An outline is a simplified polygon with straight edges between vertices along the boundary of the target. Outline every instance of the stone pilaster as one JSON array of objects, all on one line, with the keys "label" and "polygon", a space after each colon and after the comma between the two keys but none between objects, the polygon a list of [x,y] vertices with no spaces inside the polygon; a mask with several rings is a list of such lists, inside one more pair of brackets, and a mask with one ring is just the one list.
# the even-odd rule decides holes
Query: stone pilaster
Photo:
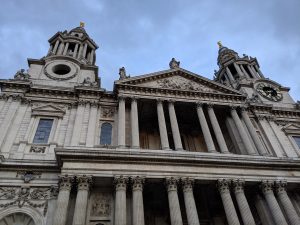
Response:
[{"label": "stone pilaster", "polygon": [[139,138],[139,126],[138,111],[137,102],[137,98],[133,97],[131,101],[131,132],[132,138],[131,136],[132,144],[132,148],[138,148],[140,147]]},{"label": "stone pilaster", "polygon": [[252,214],[247,200],[244,191],[244,186],[245,182],[242,180],[234,180],[233,183],[235,196],[237,201],[241,216],[244,224],[251,225],[255,225],[255,221]]},{"label": "stone pilaster", "polygon": [[133,200],[132,204],[133,206],[132,213],[133,211],[133,215],[132,222],[133,220],[133,225],[143,225],[145,224],[144,219],[144,212],[143,193],[143,187],[145,180],[144,178],[140,177],[135,177],[133,178],[132,179],[132,196]]},{"label": "stone pilaster", "polygon": [[193,193],[193,186],[194,180],[189,178],[183,178],[182,180],[182,184],[184,199],[186,212],[188,223],[188,225],[200,225],[197,210]]},{"label": "stone pilaster", "polygon": [[168,149],[170,149],[169,144],[168,138],[166,125],[164,113],[163,107],[163,103],[162,100],[158,99],[157,102],[157,110],[158,122],[160,135],[161,145],[163,150]]},{"label": "stone pilaster", "polygon": [[78,104],[75,119],[74,124],[71,141],[71,146],[78,146],[79,144],[80,137],[81,133],[82,123],[84,114],[85,106],[86,102],[84,101],[79,101]]},{"label": "stone pilaster", "polygon": [[67,218],[69,201],[71,188],[72,188],[72,184],[74,180],[74,177],[66,175],[63,175],[59,177],[59,192],[57,200],[56,209],[53,225],[65,225],[66,223]]},{"label": "stone pilaster", "polygon": [[119,176],[114,178],[115,190],[116,191],[115,196],[115,215],[114,222],[115,220],[115,225],[126,225],[126,218],[127,220],[126,213],[126,191],[128,180],[128,178],[127,177]]},{"label": "stone pilaster", "polygon": [[89,147],[93,147],[94,145],[95,140],[95,136],[96,130],[97,120],[98,104],[94,103],[91,103],[90,114],[88,124],[87,135],[86,142],[86,146]]},{"label": "stone pilaster", "polygon": [[229,153],[229,151],[226,144],[223,134],[220,127],[217,119],[214,112],[213,105],[208,105],[208,114],[210,118],[211,123],[219,146],[222,153]]},{"label": "stone pilaster", "polygon": [[123,147],[124,149],[125,145],[125,123],[126,125],[125,116],[125,98],[123,97],[119,97],[119,101],[118,116],[118,146],[122,148]]},{"label": "stone pilaster", "polygon": [[201,103],[197,103],[197,112],[201,128],[205,141],[207,148],[208,152],[216,152],[216,151],[211,134],[203,111],[203,104]]},{"label": "stone pilaster", "polygon": [[170,178],[166,178],[166,185],[168,194],[168,198],[170,214],[171,225],[183,225],[181,212],[180,207],[177,190],[178,180],[177,178],[171,177]]},{"label": "stone pilaster", "polygon": [[169,110],[169,114],[171,126],[172,133],[173,135],[173,139],[175,147],[175,150],[181,150],[183,149],[181,139],[180,133],[178,125],[178,123],[174,106],[174,102],[173,101],[169,101],[168,106]]},{"label": "stone pilaster", "polygon": [[240,225],[236,211],[230,194],[230,180],[223,179],[219,179],[217,183],[217,186],[220,193],[223,204],[225,211],[226,216],[228,224],[231,225]]},{"label": "stone pilaster", "polygon": [[274,221],[276,225],[287,225],[287,223],[284,216],[276,199],[273,192],[273,182],[271,181],[262,181],[261,186],[260,186],[270,210],[273,217]]},{"label": "stone pilaster", "polygon": [[299,217],[286,191],[287,182],[285,181],[276,181],[275,184],[277,197],[283,207],[286,214],[288,220],[291,225],[299,225],[300,223]]},{"label": "stone pilaster", "polygon": [[76,198],[74,215],[73,220],[73,225],[85,225],[86,218],[86,214],[87,208],[88,198],[90,186],[92,182],[92,177],[90,176],[83,175],[81,176],[77,176],[76,180],[77,180],[78,187],[77,190],[77,194]]}]

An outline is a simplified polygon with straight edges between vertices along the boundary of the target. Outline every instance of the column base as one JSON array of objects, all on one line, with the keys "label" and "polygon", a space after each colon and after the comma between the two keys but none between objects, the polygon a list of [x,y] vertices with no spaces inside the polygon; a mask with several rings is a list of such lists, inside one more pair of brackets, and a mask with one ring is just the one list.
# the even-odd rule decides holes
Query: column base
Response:
[{"label": "column base", "polygon": [[169,150],[167,151],[173,150],[168,147],[164,147],[164,148],[161,149],[164,150]]},{"label": "column base", "polygon": [[223,154],[234,154],[228,151],[224,152],[220,152]]},{"label": "column base", "polygon": [[182,148],[179,148],[175,149],[175,151],[184,151],[184,149]]},{"label": "column base", "polygon": [[140,149],[140,146],[133,146],[130,148],[135,149]]},{"label": "column base", "polygon": [[215,150],[212,150],[208,151],[208,153],[219,153],[219,152]]}]

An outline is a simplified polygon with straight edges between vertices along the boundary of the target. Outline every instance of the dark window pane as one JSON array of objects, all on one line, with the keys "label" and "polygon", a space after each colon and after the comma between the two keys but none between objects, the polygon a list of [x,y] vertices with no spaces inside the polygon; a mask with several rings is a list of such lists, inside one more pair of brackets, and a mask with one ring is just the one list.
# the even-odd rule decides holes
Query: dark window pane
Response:
[{"label": "dark window pane", "polygon": [[101,131],[100,142],[101,145],[111,145],[112,128],[112,125],[109,123],[103,123],[101,127]]},{"label": "dark window pane", "polygon": [[43,143],[48,143],[48,141],[51,130],[53,123],[53,119],[40,119],[39,122],[38,127],[35,134],[34,138],[33,143],[38,143],[36,144]]},{"label": "dark window pane", "polygon": [[300,136],[295,136],[293,137],[295,141],[299,148],[300,148]]}]

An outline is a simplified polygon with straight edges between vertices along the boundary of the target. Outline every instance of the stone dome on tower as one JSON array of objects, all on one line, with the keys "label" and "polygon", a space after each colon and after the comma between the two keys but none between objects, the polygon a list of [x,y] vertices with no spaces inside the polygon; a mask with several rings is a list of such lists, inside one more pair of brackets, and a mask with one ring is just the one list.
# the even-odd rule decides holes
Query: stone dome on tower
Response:
[{"label": "stone dome on tower", "polygon": [[219,47],[218,56],[218,58],[217,60],[219,67],[223,67],[224,64],[229,61],[233,59],[237,59],[238,57],[238,53],[233,50],[226,47],[222,45],[220,41],[218,43]]}]

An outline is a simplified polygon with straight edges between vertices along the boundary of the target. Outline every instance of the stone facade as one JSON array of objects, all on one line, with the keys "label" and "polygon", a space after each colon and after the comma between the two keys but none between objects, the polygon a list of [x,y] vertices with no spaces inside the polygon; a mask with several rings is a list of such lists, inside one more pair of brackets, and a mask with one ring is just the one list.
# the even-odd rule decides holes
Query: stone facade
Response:
[{"label": "stone facade", "polygon": [[299,103],[295,103],[288,93],[289,89],[265,77],[260,70],[257,59],[245,55],[241,58],[236,52],[219,44],[218,69],[213,80],[195,74],[180,67],[180,63],[173,58],[169,64],[170,69],[134,77],[127,76],[125,68],[120,68],[120,79],[114,82],[113,92],[101,88],[95,52],[98,47],[81,26],[70,31],[58,32],[49,41],[50,47],[46,56],[40,59],[28,59],[29,69],[18,71],[13,79],[1,80],[0,111],[0,224],[61,225],[221,225],[257,224],[268,225],[300,224],[300,148],[300,116]]}]

